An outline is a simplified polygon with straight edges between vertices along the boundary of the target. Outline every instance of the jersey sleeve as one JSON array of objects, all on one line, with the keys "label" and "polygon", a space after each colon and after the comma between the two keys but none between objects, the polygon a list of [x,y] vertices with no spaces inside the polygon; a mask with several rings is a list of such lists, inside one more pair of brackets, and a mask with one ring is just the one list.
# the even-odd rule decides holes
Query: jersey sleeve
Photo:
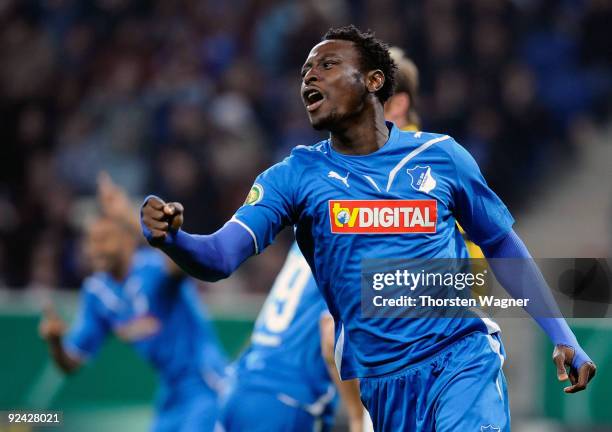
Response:
[{"label": "jersey sleeve", "polygon": [[283,161],[273,166],[258,176],[250,191],[244,204],[236,212],[232,220],[240,224],[250,233],[255,243],[255,252],[259,253],[273,242],[276,235],[285,227],[295,223],[294,206],[295,199],[294,186],[299,177],[293,167],[292,155]]},{"label": "jersey sleeve", "polygon": [[101,304],[92,293],[90,293],[85,286],[81,293],[80,304],[76,319],[67,335],[64,338],[62,343],[65,351],[73,358],[80,361],[85,361],[94,356],[102,345],[109,331],[109,326],[107,321],[104,317]]},{"label": "jersey sleeve", "polygon": [[457,174],[457,178],[454,193],[454,212],[456,218],[467,233],[469,238],[479,245],[486,246],[493,243],[502,238],[511,230],[514,223],[514,219],[503,202],[488,185],[481,172],[476,162],[466,149],[453,141],[451,147],[452,155]]}]

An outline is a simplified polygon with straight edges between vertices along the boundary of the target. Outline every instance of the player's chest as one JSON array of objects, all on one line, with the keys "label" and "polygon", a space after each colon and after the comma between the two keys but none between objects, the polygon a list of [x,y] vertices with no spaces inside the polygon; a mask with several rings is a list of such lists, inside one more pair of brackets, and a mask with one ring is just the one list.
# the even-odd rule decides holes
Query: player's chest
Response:
[{"label": "player's chest", "polygon": [[161,324],[158,318],[152,312],[154,301],[150,287],[145,276],[136,274],[129,277],[123,286],[114,288],[118,299],[115,307],[109,311],[108,319],[110,322],[114,333],[121,339],[130,342],[141,340],[149,337],[155,334],[160,330]]},{"label": "player's chest", "polygon": [[330,164],[321,167],[320,172],[310,172],[303,191],[303,215],[312,220],[315,225],[329,226],[329,231],[336,234],[383,233],[395,234],[406,233],[435,233],[439,221],[448,219],[452,210],[453,182],[446,168],[433,162],[419,162],[400,165],[390,163],[373,167]]}]

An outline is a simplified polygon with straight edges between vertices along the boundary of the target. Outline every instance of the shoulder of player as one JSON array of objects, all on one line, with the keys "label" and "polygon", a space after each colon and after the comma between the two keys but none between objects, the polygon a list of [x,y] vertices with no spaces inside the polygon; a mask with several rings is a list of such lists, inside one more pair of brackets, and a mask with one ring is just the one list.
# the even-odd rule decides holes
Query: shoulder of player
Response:
[{"label": "shoulder of player", "polygon": [[83,282],[83,295],[87,297],[96,299],[108,309],[114,310],[120,308],[120,300],[119,298],[107,283],[108,275],[102,272],[97,272],[86,278]]},{"label": "shoulder of player", "polygon": [[458,143],[451,135],[421,131],[400,131],[401,136],[405,141],[407,143],[417,151],[439,152],[446,155],[451,161],[456,161],[458,153],[466,152],[465,148]]},{"label": "shoulder of player", "polygon": [[431,132],[421,131],[409,131],[399,130],[399,139],[401,143],[407,144],[413,147],[419,148],[420,146],[427,145],[437,144],[438,142],[449,141],[455,141],[452,137],[446,134],[435,133]]},{"label": "shoulder of player", "polygon": [[[303,145],[297,146],[291,151],[290,155],[270,167],[262,173],[262,178],[271,178],[270,176],[278,177],[279,176],[284,179],[297,181],[301,178],[303,173],[307,172],[312,165],[317,163],[321,160],[318,156],[324,156],[324,143],[319,143],[312,146],[305,146]],[[288,182],[293,184],[293,181]]]},{"label": "shoulder of player", "polygon": [[297,161],[303,162],[314,161],[318,159],[327,155],[327,147],[326,145],[327,141],[325,140],[309,146],[303,145],[299,145],[293,148],[290,155],[290,158],[293,158]]},{"label": "shoulder of player", "polygon": [[82,290],[87,293],[92,293],[97,291],[101,289],[105,289],[109,288],[107,282],[107,277],[106,273],[102,272],[95,272],[84,279],[82,283]]},{"label": "shoulder of player", "polygon": [[451,136],[446,135],[447,139],[442,140],[436,143],[434,147],[439,151],[445,154],[452,163],[456,165],[465,163],[469,160],[472,160],[473,158],[466,148],[463,146]]}]

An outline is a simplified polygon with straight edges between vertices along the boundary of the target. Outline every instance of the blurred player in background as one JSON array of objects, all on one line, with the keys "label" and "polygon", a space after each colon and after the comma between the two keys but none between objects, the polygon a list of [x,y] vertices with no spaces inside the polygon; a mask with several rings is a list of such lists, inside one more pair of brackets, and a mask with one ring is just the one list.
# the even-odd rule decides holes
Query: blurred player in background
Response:
[{"label": "blurred player in background", "polygon": [[[145,237],[189,272],[211,282],[226,277],[250,256],[264,250],[284,227],[295,225],[297,242],[310,267],[336,324],[336,363],[343,379],[360,378],[360,394],[377,431],[427,431],[510,430],[509,402],[502,368],[505,356],[498,324],[487,318],[443,319],[396,319],[364,316],[361,312],[362,263],[364,259],[398,259],[468,258],[467,249],[455,221],[459,221],[488,258],[514,258],[523,263],[521,278],[503,265],[493,267],[497,279],[512,296],[527,296],[544,310],[526,309],[554,343],[553,355],[559,381],[571,380],[564,392],[574,393],[585,389],[597,370],[560,314],[547,285],[521,239],[513,229],[514,220],[505,205],[488,186],[471,155],[448,135],[402,131],[384,118],[384,104],[392,94],[396,67],[384,43],[352,26],[331,29],[310,52],[302,69],[302,98],[313,128],[330,131],[330,138],[310,147],[297,146],[290,156],[258,176],[245,203],[228,223],[212,235],[194,236],[181,230],[184,210],[180,203],[168,203],[150,195],[143,204],[141,221]],[[377,225],[362,215],[378,215]]]},{"label": "blurred player in background", "polygon": [[197,294],[195,284],[159,252],[140,248],[137,235],[139,227],[137,219],[126,195],[106,175],[100,177],[99,198],[103,212],[87,228],[86,248],[94,273],[84,281],[77,319],[69,331],[52,307],[47,308],[40,326],[40,334],[46,340],[55,363],[65,372],[73,372],[96,354],[108,335],[112,333],[130,345],[157,370],[161,381],[156,403],[156,417],[152,426],[152,431],[212,431],[218,414],[218,394],[224,381],[225,357],[221,350],[215,333]]},{"label": "blurred player in background", "polygon": [[412,60],[405,55],[403,50],[397,47],[391,47],[389,50],[391,56],[397,67],[395,82],[395,89],[393,95],[384,103],[384,113],[385,119],[392,122],[399,128],[403,130],[415,132],[420,130],[421,124],[420,118],[417,111],[417,103],[419,88],[419,74],[418,69]]},{"label": "blurred player in background", "polygon": [[309,266],[294,243],[256,321],[249,346],[236,362],[232,388],[221,414],[222,431],[231,432],[306,432],[331,430],[337,404],[337,388],[347,409],[351,432],[362,432],[364,409],[359,397],[359,389],[357,380],[340,381],[333,359],[333,334],[326,338],[331,341],[331,351],[328,343],[326,357],[332,357],[331,363],[324,359],[319,323],[323,326],[331,319],[324,301],[316,285]]},{"label": "blurred player in background", "polygon": [[[393,95],[385,102],[384,109],[385,119],[392,122],[402,130],[416,132],[421,129],[421,120],[417,110],[417,103],[419,92],[419,72],[417,67],[413,61],[407,57],[402,49],[397,47],[391,47],[389,50],[390,55],[397,67],[395,79],[395,90]],[[482,250],[473,242],[468,238],[462,227],[458,224],[459,229],[464,238],[470,258],[483,260],[473,262],[475,272],[482,271],[486,265]]]}]

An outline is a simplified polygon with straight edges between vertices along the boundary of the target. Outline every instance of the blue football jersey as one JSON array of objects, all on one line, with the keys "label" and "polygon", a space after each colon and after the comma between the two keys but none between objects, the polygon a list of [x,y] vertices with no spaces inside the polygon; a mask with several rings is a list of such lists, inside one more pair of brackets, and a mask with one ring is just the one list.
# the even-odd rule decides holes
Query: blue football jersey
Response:
[{"label": "blue football jersey", "polygon": [[284,226],[295,225],[297,242],[313,273],[337,327],[336,359],[343,378],[384,375],[402,369],[435,353],[467,334],[477,331],[491,333],[500,330],[495,323],[487,319],[410,319],[366,318],[361,315],[361,264],[364,259],[468,258],[467,249],[456,224],[457,220],[474,242],[482,246],[494,243],[511,231],[514,221],[506,207],[486,183],[476,163],[466,150],[448,135],[402,131],[388,122],[389,138],[383,147],[368,155],[345,155],[335,151],[328,139],[310,147],[299,146],[283,161],[273,166],[258,176],[246,202],[235,214],[234,221],[244,226],[254,238],[257,253],[264,249]]},{"label": "blue football jersey", "polygon": [[308,264],[297,247],[294,243],[256,321],[249,346],[236,363],[236,378],[240,385],[257,388],[288,396],[304,405],[314,406],[321,410],[327,405],[333,404],[335,399],[335,390],[322,355],[319,323],[321,316],[328,313],[326,305],[317,287]]},{"label": "blue football jersey", "polygon": [[136,351],[158,371],[163,383],[175,383],[183,377],[203,376],[211,390],[220,384],[226,366],[225,358],[204,307],[197,295],[195,284],[189,278],[173,276],[167,272],[163,254],[155,250],[147,248],[138,250],[134,255],[128,276],[121,282],[115,280],[108,273],[96,273],[84,281],[78,314],[73,326],[62,342],[68,353],[77,358],[86,360],[96,354],[107,336],[111,332],[134,347]]}]

